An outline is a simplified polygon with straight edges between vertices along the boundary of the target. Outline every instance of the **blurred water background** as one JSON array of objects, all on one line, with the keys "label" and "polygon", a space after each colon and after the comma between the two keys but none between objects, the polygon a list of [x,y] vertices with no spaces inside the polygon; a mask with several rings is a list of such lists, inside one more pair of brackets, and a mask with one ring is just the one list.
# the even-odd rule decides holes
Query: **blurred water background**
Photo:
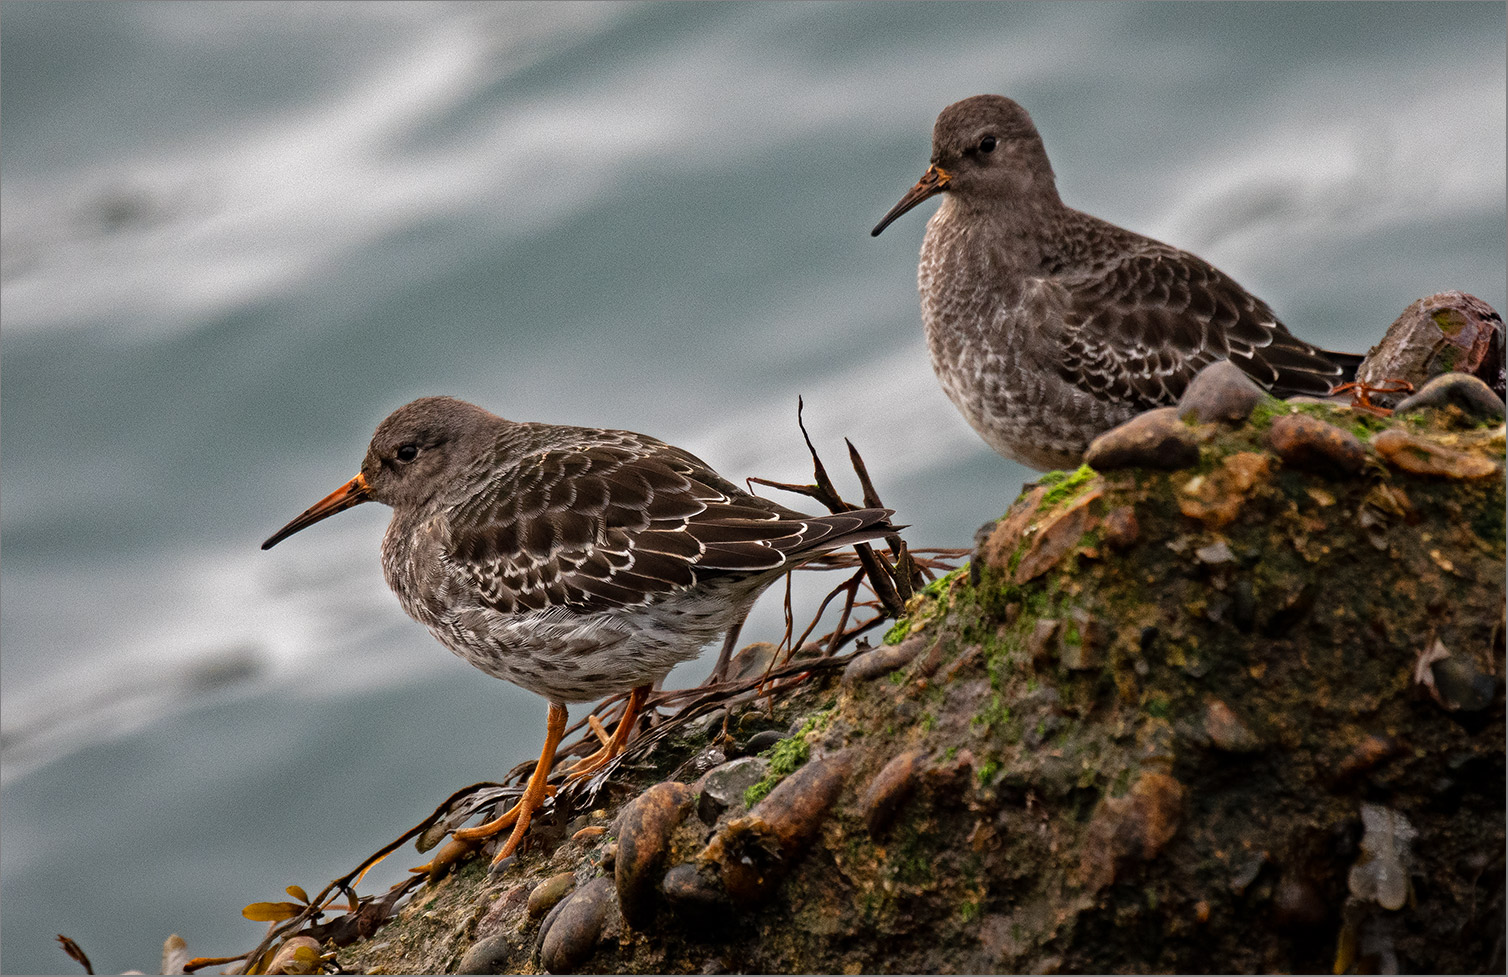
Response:
[{"label": "blurred water background", "polygon": [[[915,260],[930,204],[872,240],[867,231],[924,171],[936,112],[981,91],[1012,95],[1035,115],[1069,204],[1202,254],[1271,303],[1296,333],[1330,348],[1365,350],[1412,299],[1456,287],[1505,307],[1505,7],[1501,4],[917,4],[15,3],[0,10],[3,501],[3,842],[3,967],[7,973],[76,973],[51,936],[78,938],[101,972],[154,968],[169,932],[203,956],[248,950],[263,930],[238,912],[296,882],[313,891],[422,817],[448,793],[537,754],[545,703],[463,666],[403,615],[381,580],[377,552],[386,510],[365,506],[262,554],[264,537],[355,473],[375,422],[414,396],[451,392],[509,417],[638,429],[689,448],[728,475],[806,481],[811,469],[796,426],[796,398],[830,467],[844,473],[842,437],[853,438],[915,545],[966,546],[1032,474],[991,454],[938,391],[926,358],[915,292]],[[778,634],[779,597],[767,596],[743,637]],[[711,653],[672,678],[694,683],[710,668]]]}]

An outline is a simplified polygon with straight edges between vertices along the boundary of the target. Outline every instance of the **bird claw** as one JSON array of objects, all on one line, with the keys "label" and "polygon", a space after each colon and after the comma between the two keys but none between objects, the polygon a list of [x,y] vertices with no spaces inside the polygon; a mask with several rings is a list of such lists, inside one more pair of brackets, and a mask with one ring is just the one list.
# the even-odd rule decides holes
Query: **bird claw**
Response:
[{"label": "bird claw", "polygon": [[1394,410],[1372,403],[1370,396],[1374,394],[1405,394],[1414,392],[1414,384],[1400,379],[1388,379],[1379,384],[1370,384],[1360,381],[1352,381],[1338,385],[1331,390],[1332,396],[1350,391],[1354,395],[1350,407],[1382,417],[1390,416]]}]

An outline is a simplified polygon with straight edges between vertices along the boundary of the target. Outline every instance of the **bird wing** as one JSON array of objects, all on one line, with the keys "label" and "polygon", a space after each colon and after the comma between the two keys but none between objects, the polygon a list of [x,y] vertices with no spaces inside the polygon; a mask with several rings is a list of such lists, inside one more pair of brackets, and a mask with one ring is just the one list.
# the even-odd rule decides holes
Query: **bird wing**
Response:
[{"label": "bird wing", "polygon": [[830,548],[822,542],[862,527],[861,517],[807,517],[750,494],[729,483],[689,453],[647,438],[614,432],[618,443],[541,451],[524,458],[449,513],[449,555],[461,573],[469,575],[485,602],[504,613],[563,605],[582,612],[640,605],[718,573],[757,574],[782,568],[790,555]]},{"label": "bird wing", "polygon": [[1302,393],[1325,395],[1343,372],[1317,349],[1293,336],[1267,305],[1201,258],[1143,238],[1146,246],[1088,265],[1087,270],[1040,279],[1035,291],[1036,301],[1054,305],[1056,313],[1038,319],[1057,333],[1045,348],[1058,372],[1070,383],[1103,399],[1133,403],[1145,409],[1175,404],[1194,374],[1212,362],[1228,358],[1261,385],[1279,395]]}]

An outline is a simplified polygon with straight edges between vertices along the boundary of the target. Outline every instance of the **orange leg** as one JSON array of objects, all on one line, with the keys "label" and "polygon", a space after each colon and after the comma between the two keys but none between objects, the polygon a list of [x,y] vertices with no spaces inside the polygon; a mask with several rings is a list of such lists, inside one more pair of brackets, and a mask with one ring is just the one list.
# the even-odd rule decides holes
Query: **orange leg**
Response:
[{"label": "orange leg", "polygon": [[468,844],[490,838],[512,825],[513,832],[493,860],[495,864],[510,856],[517,848],[535,812],[551,791],[547,783],[557,747],[565,732],[568,716],[565,706],[552,702],[549,706],[546,737],[538,763],[526,786],[525,792],[516,805],[494,821],[481,825],[456,831],[453,836],[456,841]]},{"label": "orange leg", "polygon": [[601,748],[589,756],[581,759],[570,770],[567,780],[576,781],[589,777],[623,752],[640,710],[650,691],[652,685],[646,684],[631,690],[624,713],[611,738],[606,740]]}]

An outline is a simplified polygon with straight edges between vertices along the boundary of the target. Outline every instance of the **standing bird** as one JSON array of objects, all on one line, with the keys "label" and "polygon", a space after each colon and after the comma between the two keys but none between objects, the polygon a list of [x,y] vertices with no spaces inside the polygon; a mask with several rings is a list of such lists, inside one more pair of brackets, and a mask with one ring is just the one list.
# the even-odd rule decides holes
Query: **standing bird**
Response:
[{"label": "standing bird", "polygon": [[465,662],[549,699],[547,734],[541,756],[519,802],[495,821],[455,833],[459,842],[474,843],[514,827],[494,862],[510,856],[548,792],[547,779],[567,721],[566,705],[631,689],[623,719],[603,747],[571,768],[571,780],[589,776],[622,752],[650,686],[717,636],[727,634],[720,669],[751,604],[765,588],[793,567],[830,550],[894,533],[887,509],[870,508],[814,518],[743,491],[689,453],[648,436],[622,431],[508,421],[472,404],[448,397],[427,397],[398,408],[377,427],[358,475],[266,540],[263,550],[335,513],[371,500],[395,510],[382,544],[383,575],[405,611]]},{"label": "standing bird", "polygon": [[1294,337],[1266,304],[1199,257],[1116,226],[1062,204],[1041,138],[1028,114],[1015,100],[980,94],[945,107],[935,123],[931,164],[921,179],[873,229],[872,236],[927,198],[943,193],[943,203],[929,222],[917,270],[923,317],[933,367],[945,392],[982,438],[999,454],[1040,469],[1076,467],[1092,438],[1146,410],[1176,403],[1192,377],[1207,364],[1227,358],[1274,395],[1324,395],[1354,374],[1360,356],[1323,351]]}]

